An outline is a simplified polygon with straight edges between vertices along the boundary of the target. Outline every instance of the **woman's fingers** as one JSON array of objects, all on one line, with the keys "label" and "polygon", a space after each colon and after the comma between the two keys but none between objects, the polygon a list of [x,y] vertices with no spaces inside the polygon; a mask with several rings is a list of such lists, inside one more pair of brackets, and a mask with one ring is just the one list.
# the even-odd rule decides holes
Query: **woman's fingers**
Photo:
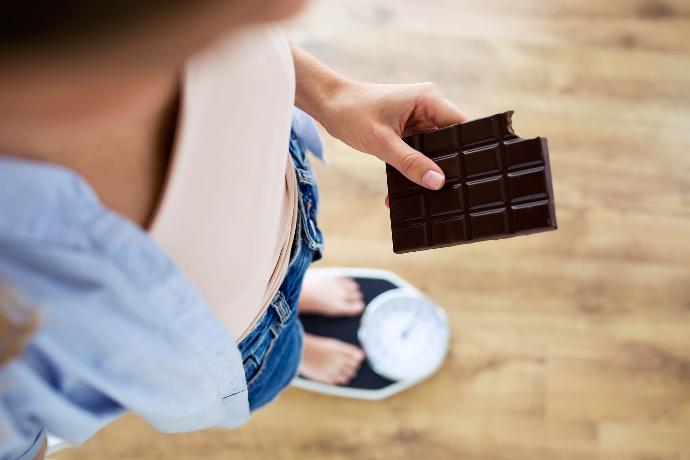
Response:
[{"label": "woman's fingers", "polygon": [[410,180],[421,186],[433,190],[437,190],[441,188],[445,182],[445,178],[443,173],[439,166],[433,161],[408,145],[395,133],[393,129],[389,129],[386,138],[383,138],[379,149],[379,158],[388,163]]},{"label": "woman's fingers", "polygon": [[423,87],[423,95],[419,100],[423,110],[416,112],[424,114],[430,119],[428,121],[440,128],[467,121],[467,117],[456,105],[451,102],[435,84],[429,82],[421,84]]},{"label": "woman's fingers", "polygon": [[[440,168],[429,158],[410,147],[392,129],[384,132],[384,139],[381,158],[399,171],[406,177],[417,184],[432,190],[438,190],[445,184],[445,178]],[[415,107],[405,126],[435,126],[441,128],[466,121],[467,119],[463,112],[444,95],[434,83],[426,83],[417,84],[414,92]]]}]

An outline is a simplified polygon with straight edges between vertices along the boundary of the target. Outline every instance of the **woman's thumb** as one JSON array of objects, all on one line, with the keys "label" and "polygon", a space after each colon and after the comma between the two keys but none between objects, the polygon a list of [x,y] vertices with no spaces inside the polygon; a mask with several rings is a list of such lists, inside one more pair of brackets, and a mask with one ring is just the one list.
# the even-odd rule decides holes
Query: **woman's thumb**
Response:
[{"label": "woman's thumb", "polygon": [[445,179],[443,172],[437,164],[421,153],[407,145],[401,138],[394,136],[396,138],[390,142],[381,158],[395,168],[407,178],[419,185],[432,190],[438,190],[444,185]]}]

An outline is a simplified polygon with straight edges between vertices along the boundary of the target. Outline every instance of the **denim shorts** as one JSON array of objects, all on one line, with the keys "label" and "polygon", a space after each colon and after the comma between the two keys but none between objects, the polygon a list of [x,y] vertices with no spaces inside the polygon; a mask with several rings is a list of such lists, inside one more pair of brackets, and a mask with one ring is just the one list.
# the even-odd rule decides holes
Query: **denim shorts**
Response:
[{"label": "denim shorts", "polygon": [[318,198],[318,190],[314,175],[306,157],[306,151],[301,141],[293,131],[291,135],[289,149],[295,169],[298,186],[298,213],[295,233],[287,273],[279,289],[267,309],[249,333],[238,345],[242,356],[247,383],[250,410],[255,410],[270,402],[286,387],[296,375],[302,354],[303,330],[298,317],[298,300],[304,275],[311,262],[322,258],[323,236],[316,222]]}]

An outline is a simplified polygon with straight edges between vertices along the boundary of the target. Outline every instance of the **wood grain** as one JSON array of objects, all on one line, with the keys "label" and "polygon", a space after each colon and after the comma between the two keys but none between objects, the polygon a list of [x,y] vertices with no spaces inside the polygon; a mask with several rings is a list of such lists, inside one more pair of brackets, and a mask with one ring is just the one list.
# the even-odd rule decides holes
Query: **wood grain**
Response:
[{"label": "wood grain", "polygon": [[317,166],[322,189],[321,225],[328,239],[324,266],[356,265],[391,269],[416,284],[447,308],[454,335],[447,364],[430,381],[390,400],[375,403],[337,399],[292,389],[239,430],[162,435],[134,415],[122,418],[80,448],[56,455],[57,460],[104,459],[496,459],[690,459],[690,3],[684,0],[536,1],[420,0],[323,0],[314,2],[302,18],[288,26],[292,38],[338,70],[355,78],[382,82],[435,81],[472,117],[515,108],[515,127],[522,137],[541,135],[549,138],[559,226],[558,232],[398,256],[392,254],[383,165],[330,139],[325,140],[332,166]]}]

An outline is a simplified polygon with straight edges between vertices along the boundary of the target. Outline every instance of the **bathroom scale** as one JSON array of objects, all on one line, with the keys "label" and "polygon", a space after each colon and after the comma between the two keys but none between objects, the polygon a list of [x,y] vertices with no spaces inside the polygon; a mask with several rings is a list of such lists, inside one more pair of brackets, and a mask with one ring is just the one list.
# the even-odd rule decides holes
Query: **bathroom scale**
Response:
[{"label": "bathroom scale", "polygon": [[360,315],[349,317],[330,317],[312,314],[299,315],[306,333],[338,339],[356,345],[364,351],[366,357],[357,373],[349,383],[342,385],[325,384],[298,375],[292,382],[294,386],[307,390],[336,396],[372,400],[385,399],[423,381],[439,369],[445,358],[449,347],[450,331],[446,314],[442,308],[409,283],[392,272],[377,269],[344,267],[340,268],[314,268],[309,271],[314,275],[324,275],[349,277],[356,281],[363,292],[365,307]]}]

